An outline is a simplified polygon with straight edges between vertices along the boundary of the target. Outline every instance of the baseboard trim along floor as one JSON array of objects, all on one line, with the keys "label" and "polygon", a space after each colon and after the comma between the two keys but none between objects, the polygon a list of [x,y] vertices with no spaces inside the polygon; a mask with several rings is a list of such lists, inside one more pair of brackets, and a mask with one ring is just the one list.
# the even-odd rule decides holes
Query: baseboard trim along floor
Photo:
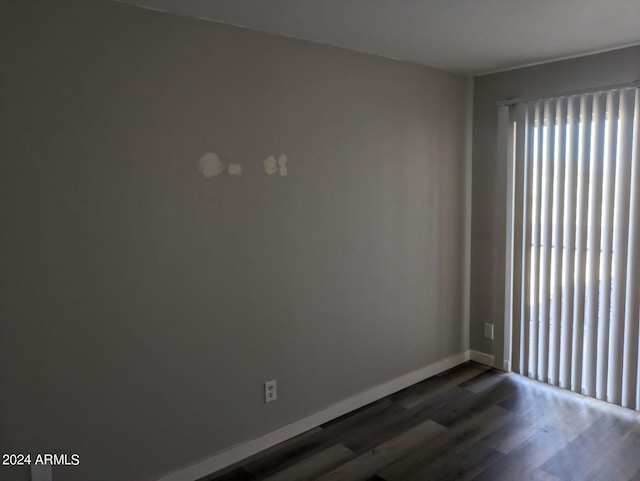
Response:
[{"label": "baseboard trim along floor", "polygon": [[475,351],[466,351],[449,357],[371,388],[332,405],[321,411],[271,432],[235,446],[188,466],[160,477],[157,481],[195,481],[203,477],[227,467],[271,447],[346,414],[426,379],[443,372],[471,359],[479,363],[493,366],[493,356]]},{"label": "baseboard trim along floor", "polygon": [[473,350],[470,350],[470,360],[488,366],[492,367],[496,367],[500,369],[504,368],[501,366],[495,366],[495,357],[492,355]]}]

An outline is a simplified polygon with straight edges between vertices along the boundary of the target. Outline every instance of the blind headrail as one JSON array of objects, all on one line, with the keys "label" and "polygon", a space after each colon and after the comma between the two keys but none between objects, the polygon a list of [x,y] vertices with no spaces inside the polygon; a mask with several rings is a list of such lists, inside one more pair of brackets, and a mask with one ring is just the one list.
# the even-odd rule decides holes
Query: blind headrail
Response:
[{"label": "blind headrail", "polygon": [[622,90],[636,88],[640,88],[640,79],[631,82],[621,83],[576,90],[562,92],[541,96],[543,97],[525,97],[506,99],[497,101],[497,106],[510,106],[527,102],[551,99],[560,98],[593,93],[597,93],[615,90]]}]

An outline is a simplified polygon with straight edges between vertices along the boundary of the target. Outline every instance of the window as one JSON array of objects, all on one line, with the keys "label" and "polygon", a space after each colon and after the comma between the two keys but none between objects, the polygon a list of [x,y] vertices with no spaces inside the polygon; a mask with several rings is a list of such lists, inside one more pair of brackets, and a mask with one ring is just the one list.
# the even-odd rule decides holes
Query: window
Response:
[{"label": "window", "polygon": [[514,371],[552,384],[640,410],[639,350],[640,290],[640,96],[638,87],[601,92],[532,101],[501,107],[509,145],[508,154],[512,163],[512,175],[510,232],[512,241],[509,259],[508,312],[511,328],[511,364]]}]

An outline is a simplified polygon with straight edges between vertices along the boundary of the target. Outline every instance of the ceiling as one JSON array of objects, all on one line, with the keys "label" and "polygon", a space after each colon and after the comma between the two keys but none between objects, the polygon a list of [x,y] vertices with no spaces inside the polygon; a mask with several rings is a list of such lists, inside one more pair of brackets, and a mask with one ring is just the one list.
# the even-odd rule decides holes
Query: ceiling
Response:
[{"label": "ceiling", "polygon": [[247,27],[253,29],[408,61],[466,74],[477,74],[592,53],[640,43],[640,0],[120,0],[125,2],[163,11]]}]

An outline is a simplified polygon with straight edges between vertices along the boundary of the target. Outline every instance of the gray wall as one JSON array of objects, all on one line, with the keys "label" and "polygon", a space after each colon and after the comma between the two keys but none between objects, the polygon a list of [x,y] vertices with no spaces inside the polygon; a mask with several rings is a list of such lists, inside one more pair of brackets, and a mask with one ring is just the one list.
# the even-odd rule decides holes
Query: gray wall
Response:
[{"label": "gray wall", "polygon": [[[0,90],[2,109],[0,136],[0,391],[0,452],[80,453],[80,467],[55,470],[56,480],[147,480],[294,421],[363,390],[466,349],[462,314],[465,78],[409,64],[97,0],[0,0]],[[242,164],[244,175],[206,178],[198,172],[198,159],[206,150]],[[281,152],[289,156],[289,176],[268,177],[262,169],[262,159]],[[279,381],[279,401],[263,405],[262,382],[273,377]],[[25,470],[8,470],[2,481],[25,478]]]},{"label": "gray wall", "polygon": [[[470,341],[472,349],[495,355],[497,366],[502,367],[503,350],[505,242],[506,234],[506,165],[499,163],[496,154],[497,100],[512,98],[542,96],[571,90],[595,87],[632,81],[640,79],[640,46],[583,57],[474,78],[472,210],[472,235]],[[491,341],[483,337],[483,322],[495,323],[495,340]]]}]

